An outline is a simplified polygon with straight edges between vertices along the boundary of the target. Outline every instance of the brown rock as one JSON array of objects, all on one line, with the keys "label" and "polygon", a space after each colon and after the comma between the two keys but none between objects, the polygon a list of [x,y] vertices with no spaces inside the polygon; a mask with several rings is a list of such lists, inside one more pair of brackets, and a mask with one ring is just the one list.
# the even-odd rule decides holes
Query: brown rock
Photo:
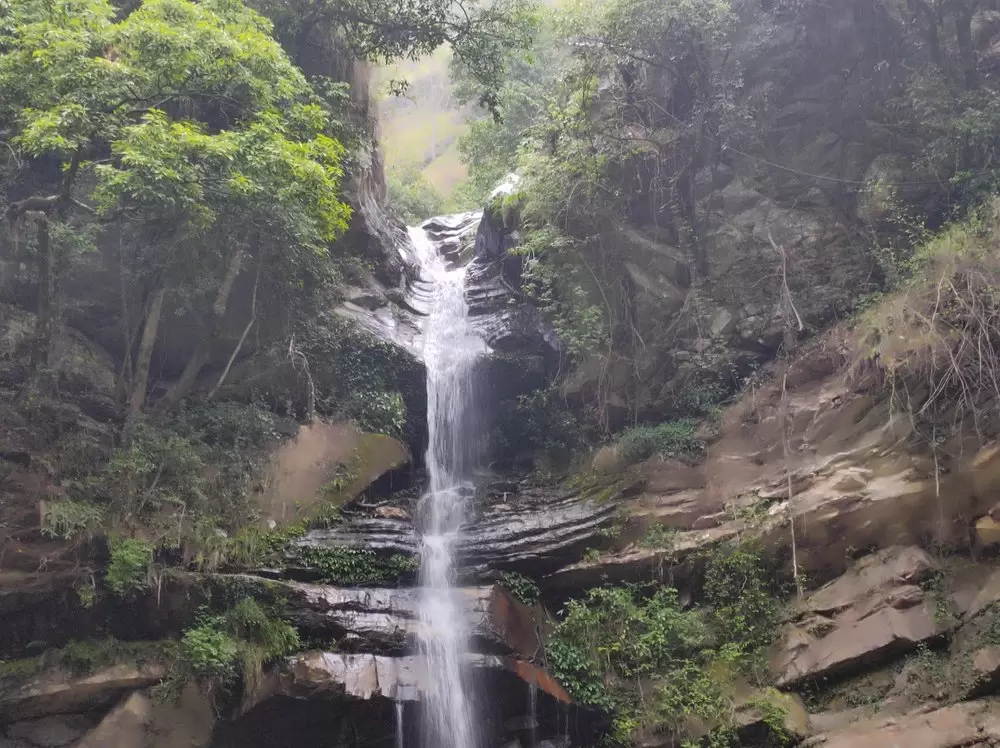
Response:
[{"label": "brown rock", "polygon": [[935,605],[916,584],[934,567],[930,559],[921,549],[896,547],[863,558],[846,574],[812,594],[805,601],[806,611],[797,622],[790,625],[772,659],[772,669],[778,685],[787,687],[812,678],[843,674],[861,663],[870,665],[882,658],[895,655],[943,633],[951,623],[939,620]]},{"label": "brown rock", "polygon": [[158,664],[128,665],[123,664],[104,668],[87,677],[75,677],[60,670],[45,671],[25,684],[0,692],[0,723],[31,719],[49,715],[85,712],[111,703],[125,692],[143,688],[156,684],[166,676],[166,668]]},{"label": "brown rock", "polygon": [[994,646],[987,646],[976,651],[972,657],[972,663],[976,684],[974,690],[981,692],[988,689],[1000,679],[1000,647]]},{"label": "brown rock", "polygon": [[1000,523],[990,515],[986,515],[975,521],[975,530],[977,541],[984,546],[991,546],[1000,543]]},{"label": "brown rock", "polygon": [[386,506],[380,506],[375,511],[375,516],[386,519],[406,520],[410,520],[410,514],[400,507]]},{"label": "brown rock", "polygon": [[45,748],[57,748],[73,744],[85,733],[90,729],[93,724],[94,720],[84,715],[60,715],[45,717],[41,719],[15,723],[7,728],[6,733],[7,737],[15,741],[23,741],[30,745]]},{"label": "brown rock", "polygon": [[145,727],[150,722],[152,714],[152,706],[148,698],[140,693],[132,693],[106,715],[104,719],[77,744],[74,748],[106,748],[110,746],[117,748],[144,748],[145,738]]},{"label": "brown rock", "polygon": [[997,702],[984,700],[962,703],[934,710],[921,709],[899,717],[887,717],[882,714],[815,737],[806,743],[826,748],[933,748],[966,748],[974,746],[983,748],[994,745],[1000,738],[1000,707]]}]

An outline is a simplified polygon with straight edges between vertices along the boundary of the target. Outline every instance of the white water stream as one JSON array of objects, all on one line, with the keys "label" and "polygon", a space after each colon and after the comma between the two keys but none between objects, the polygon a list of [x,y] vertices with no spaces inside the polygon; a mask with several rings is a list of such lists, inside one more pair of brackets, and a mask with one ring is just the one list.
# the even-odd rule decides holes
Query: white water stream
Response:
[{"label": "white water stream", "polygon": [[413,227],[409,232],[421,266],[421,276],[431,284],[423,326],[424,360],[427,372],[428,420],[428,447],[426,457],[429,485],[418,510],[422,533],[420,581],[421,652],[426,663],[426,686],[421,698],[424,712],[422,748],[476,748],[477,732],[470,694],[469,675],[464,665],[469,636],[455,585],[454,550],[473,490],[472,482],[475,402],[472,384],[474,363],[485,351],[485,345],[470,326],[464,292],[464,267],[450,270],[425,232]]}]

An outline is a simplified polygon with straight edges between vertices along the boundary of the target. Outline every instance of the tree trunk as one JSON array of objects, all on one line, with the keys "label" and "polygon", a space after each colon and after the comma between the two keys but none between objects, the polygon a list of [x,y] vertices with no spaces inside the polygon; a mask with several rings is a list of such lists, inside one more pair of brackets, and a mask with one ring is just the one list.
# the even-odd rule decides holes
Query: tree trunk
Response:
[{"label": "tree trunk", "polygon": [[145,401],[152,353],[157,336],[159,323],[166,291],[165,287],[160,286],[151,296],[146,315],[145,323],[134,370],[134,383],[128,409],[128,419],[131,420],[141,409]]},{"label": "tree trunk", "polygon": [[25,382],[18,398],[21,403],[31,400],[37,393],[44,368],[48,365],[52,348],[54,320],[53,300],[55,281],[55,261],[51,241],[48,218],[43,214],[38,214],[36,219],[38,248],[37,253],[38,278],[36,311],[37,315],[31,344],[29,364]]},{"label": "tree trunk", "polygon": [[187,396],[193,388],[198,376],[210,357],[213,345],[219,336],[233,286],[241,268],[243,256],[242,250],[237,250],[230,259],[225,276],[218,289],[212,307],[212,315],[208,329],[195,347],[180,377],[156,406],[161,411],[169,410]]},{"label": "tree trunk", "polygon": [[969,90],[978,88],[979,83],[977,54],[973,44],[971,26],[973,15],[973,8],[970,3],[966,2],[958,5],[954,16],[956,29],[956,35],[959,51],[959,57],[962,68],[965,87]]}]

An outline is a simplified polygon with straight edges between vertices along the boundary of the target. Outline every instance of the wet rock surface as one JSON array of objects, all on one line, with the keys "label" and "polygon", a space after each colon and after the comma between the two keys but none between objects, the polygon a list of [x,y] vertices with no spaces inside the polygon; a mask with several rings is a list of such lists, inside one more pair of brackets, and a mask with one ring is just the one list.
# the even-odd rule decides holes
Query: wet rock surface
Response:
[{"label": "wet rock surface", "polygon": [[[489,570],[509,570],[530,572],[532,576],[538,576],[580,558],[586,549],[601,542],[601,532],[615,523],[618,509],[614,501],[583,498],[563,490],[538,488],[522,491],[496,491],[481,504],[457,541],[458,574],[464,579],[482,578]],[[325,548],[340,547],[371,550],[383,555],[397,554],[414,555],[418,550],[418,536],[411,521],[373,517],[357,517],[330,528],[311,531],[292,542],[292,546]],[[310,569],[294,567],[291,573],[308,577]]]},{"label": "wet rock surface", "polygon": [[[386,657],[364,654],[311,652],[288,658],[266,677],[252,702],[245,705],[244,715],[217,733],[215,746],[248,748],[327,744],[320,741],[343,730],[375,740],[394,741],[397,727],[403,731],[404,745],[416,744],[421,729],[418,699],[425,674],[421,656]],[[518,737],[529,720],[534,727],[529,731],[536,744],[548,741],[560,746],[589,744],[603,724],[587,712],[573,707],[562,688],[535,666],[518,659],[474,654],[467,659],[471,674],[470,694],[484,739],[497,746]],[[536,683],[538,690],[535,715],[526,715],[528,683]],[[293,736],[277,720],[292,718],[298,728]]]},{"label": "wet rock surface", "polygon": [[[419,610],[421,591],[417,588],[345,588],[289,582],[271,584],[271,589],[285,599],[285,617],[303,632],[335,638],[341,650],[398,654],[415,647],[420,629]],[[472,648],[480,653],[514,654],[527,658],[534,658],[541,648],[532,611],[499,586],[456,589],[472,639]]]}]

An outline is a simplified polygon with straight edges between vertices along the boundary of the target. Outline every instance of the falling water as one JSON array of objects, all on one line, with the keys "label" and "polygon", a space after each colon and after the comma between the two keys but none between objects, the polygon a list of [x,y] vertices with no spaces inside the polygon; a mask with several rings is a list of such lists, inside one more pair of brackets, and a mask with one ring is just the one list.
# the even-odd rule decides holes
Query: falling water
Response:
[{"label": "falling water", "polygon": [[395,748],[404,748],[404,703],[400,700],[395,701]]},{"label": "falling water", "polygon": [[472,478],[474,433],[471,427],[474,404],[472,388],[472,367],[485,348],[470,326],[464,292],[464,269],[449,269],[423,230],[410,228],[410,235],[422,267],[422,274],[431,284],[428,312],[424,322],[424,358],[427,374],[429,444],[426,459],[430,487],[419,505],[422,525],[420,618],[422,623],[421,650],[425,658],[427,683],[422,697],[425,713],[423,748],[476,748],[476,732],[463,658],[468,648],[468,637],[455,587],[454,547],[465,516],[466,504],[473,491]]}]

